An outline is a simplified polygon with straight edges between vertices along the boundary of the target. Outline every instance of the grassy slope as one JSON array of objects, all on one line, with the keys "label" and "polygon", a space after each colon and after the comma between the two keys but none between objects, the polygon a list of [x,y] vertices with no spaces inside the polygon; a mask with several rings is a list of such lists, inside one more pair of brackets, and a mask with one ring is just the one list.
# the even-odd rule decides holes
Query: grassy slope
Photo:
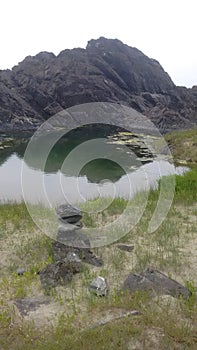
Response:
[{"label": "grassy slope", "polygon": [[[195,260],[196,224],[197,169],[195,165],[192,170],[183,176],[176,176],[176,190],[173,204],[167,218],[158,230],[150,236],[146,232],[148,222],[156,204],[158,191],[151,191],[145,213],[139,225],[121,240],[135,245],[134,252],[128,253],[118,250],[114,245],[100,249],[96,251],[105,261],[104,268],[93,270],[87,267],[64,292],[61,288],[51,292],[50,297],[61,307],[57,322],[54,326],[49,322],[43,322],[42,328],[30,322],[31,318],[21,319],[10,301],[17,298],[39,295],[43,292],[40,287],[37,271],[51,261],[50,239],[38,231],[29,217],[24,204],[15,205],[9,204],[0,207],[1,268],[0,277],[0,349],[52,349],[135,349],[196,349],[197,343],[197,311],[195,286],[197,286],[197,260]],[[148,266],[152,266],[158,268],[188,286],[192,292],[192,297],[187,301],[159,297],[151,300],[144,294],[129,295],[116,293],[118,287],[130,271],[140,271]],[[114,287],[108,297],[99,299],[91,296],[87,292],[87,285],[94,275],[98,273],[105,276]],[[125,206],[125,201],[117,199],[103,214],[91,217],[86,214],[84,221],[87,226],[95,226],[97,222],[101,223],[120,214]],[[194,134],[192,133],[173,134],[166,136],[171,145],[175,156],[179,159],[181,145],[192,139]],[[113,321],[113,318],[135,308],[142,313],[138,316],[130,316]],[[28,271],[22,278],[18,277],[14,272],[19,264],[23,264]],[[111,314],[112,321],[102,326],[95,326],[100,321],[108,319]],[[3,262],[3,254],[8,251],[7,259]]]},{"label": "grassy slope", "polygon": [[168,143],[171,147],[174,158],[177,162],[179,162],[191,164],[197,164],[197,129],[193,129],[195,130],[189,130],[181,132],[176,131],[165,136],[165,138]]}]

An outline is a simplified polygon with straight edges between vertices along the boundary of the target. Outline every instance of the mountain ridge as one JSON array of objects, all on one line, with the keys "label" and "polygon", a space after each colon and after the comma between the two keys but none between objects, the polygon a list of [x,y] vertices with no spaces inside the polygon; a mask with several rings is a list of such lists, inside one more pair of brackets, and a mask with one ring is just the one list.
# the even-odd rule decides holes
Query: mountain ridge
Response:
[{"label": "mountain ridge", "polygon": [[117,39],[101,38],[89,40],[85,49],[81,48],[67,49],[60,52],[57,56],[52,53],[43,51],[34,56],[28,56],[11,70],[0,70],[0,130],[34,130],[51,116],[60,111],[75,105],[90,102],[116,102],[125,104],[135,109],[151,119],[163,133],[176,129],[193,128],[197,123],[197,86],[190,88],[176,86],[157,60],[148,57],[136,48],[128,46]]}]

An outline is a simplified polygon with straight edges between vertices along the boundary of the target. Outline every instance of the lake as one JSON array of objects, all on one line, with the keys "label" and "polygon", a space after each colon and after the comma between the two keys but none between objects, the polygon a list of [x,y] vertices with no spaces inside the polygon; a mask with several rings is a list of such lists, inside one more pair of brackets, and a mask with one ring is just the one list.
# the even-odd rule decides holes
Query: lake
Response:
[{"label": "lake", "polygon": [[155,154],[151,152],[151,145],[159,140],[157,138],[145,135],[137,135],[121,132],[114,134],[101,130],[91,130],[81,128],[81,129],[61,138],[51,150],[47,158],[44,170],[39,165],[39,158],[40,154],[39,149],[32,159],[25,159],[24,154],[30,138],[29,134],[11,135],[0,134],[0,202],[15,201],[19,202],[23,200],[23,191],[25,194],[25,200],[31,203],[43,203],[48,206],[52,206],[64,202],[68,202],[74,204],[101,196],[108,197],[118,197],[129,198],[133,197],[135,193],[145,189],[156,188],[159,180],[162,176],[176,173],[179,174],[183,173],[186,169],[185,167],[175,167],[168,154],[164,152],[161,154]]}]

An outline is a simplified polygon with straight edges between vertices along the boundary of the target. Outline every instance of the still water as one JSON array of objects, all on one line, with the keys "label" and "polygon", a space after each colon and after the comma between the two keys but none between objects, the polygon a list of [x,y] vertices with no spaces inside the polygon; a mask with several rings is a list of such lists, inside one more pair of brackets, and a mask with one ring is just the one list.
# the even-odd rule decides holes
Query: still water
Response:
[{"label": "still water", "polygon": [[[129,142],[124,142],[124,146],[121,138],[111,136],[101,135],[97,132],[97,138],[92,147],[90,141],[94,136],[85,131],[71,135],[61,139],[53,148],[49,154],[45,166],[44,171],[39,168],[39,163],[34,155],[34,160],[24,159],[25,150],[29,141],[29,135],[17,136],[0,135],[0,201],[20,201],[24,199],[23,195],[25,194],[25,200],[31,203],[36,203],[41,202],[48,206],[64,202],[68,202],[74,204],[102,196],[130,198],[138,191],[157,187],[158,181],[162,176],[176,173],[180,174],[187,170],[183,167],[175,167],[168,157],[153,155],[148,148],[143,142],[142,137],[138,138],[134,135],[129,135]],[[69,153],[73,156],[67,161]],[[98,136],[102,137],[100,142]],[[36,156],[39,158],[39,151]]]}]

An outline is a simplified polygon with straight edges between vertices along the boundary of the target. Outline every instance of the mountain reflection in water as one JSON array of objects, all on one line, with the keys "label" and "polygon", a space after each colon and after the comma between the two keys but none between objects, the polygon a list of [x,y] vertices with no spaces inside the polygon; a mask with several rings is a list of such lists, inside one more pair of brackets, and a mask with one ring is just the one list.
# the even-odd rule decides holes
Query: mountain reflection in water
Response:
[{"label": "mountain reflection in water", "polygon": [[[74,148],[88,140],[87,135],[78,135],[78,137],[67,138],[63,138],[54,146],[49,155],[43,172],[39,167],[40,161],[38,151],[36,158],[34,157],[25,162],[23,157],[29,138],[19,139],[10,142],[7,147],[0,149],[0,201],[21,201],[23,197],[21,179],[21,168],[24,167],[25,177],[23,184],[28,190],[28,194],[26,190],[26,199],[31,203],[41,202],[47,205],[68,201],[73,204],[100,196],[104,196],[130,198],[137,192],[141,190],[153,188],[157,187],[157,180],[162,176],[177,173],[183,173],[185,169],[184,167],[175,168],[168,160],[155,157],[149,152],[148,148],[144,145],[143,140],[136,142],[136,136],[123,146],[117,142],[115,137],[109,137],[107,141],[108,147],[104,157],[98,157],[87,162],[82,162],[83,165],[78,174],[73,170],[80,159],[83,158],[83,152],[79,153],[79,160],[75,156],[69,164],[64,163],[66,158]],[[117,151],[118,157],[118,162],[113,159],[114,147]],[[84,148],[84,155],[92,151]],[[120,166],[123,162],[124,167]]]}]

